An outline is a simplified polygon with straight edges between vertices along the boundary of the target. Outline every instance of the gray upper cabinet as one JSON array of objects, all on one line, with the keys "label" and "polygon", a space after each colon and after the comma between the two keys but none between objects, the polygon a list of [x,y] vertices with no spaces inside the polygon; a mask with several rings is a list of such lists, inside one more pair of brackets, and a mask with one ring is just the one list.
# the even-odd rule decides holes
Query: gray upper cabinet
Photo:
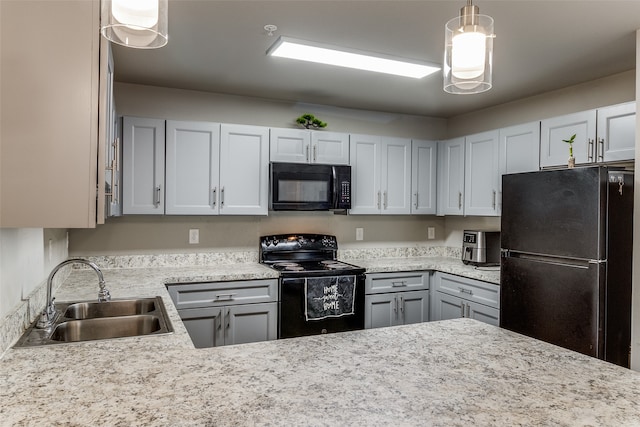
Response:
[{"label": "gray upper cabinet", "polygon": [[352,186],[353,190],[351,214],[409,214],[411,210],[411,140],[402,138],[395,138],[364,135],[351,135],[351,150],[350,159],[352,167]]},{"label": "gray upper cabinet", "polygon": [[437,215],[463,215],[464,211],[465,157],[465,139],[461,137],[439,143],[438,152],[438,192]]},{"label": "gray upper cabinet", "polygon": [[596,161],[600,162],[621,161],[635,160],[636,102],[630,102],[598,109],[597,114],[597,138]]},{"label": "gray upper cabinet", "polygon": [[123,117],[123,214],[164,214],[165,140],[165,120],[156,119],[129,117]]},{"label": "gray upper cabinet", "polygon": [[220,197],[219,208],[221,214],[230,215],[268,215],[269,154],[269,128],[255,126],[222,124],[220,139]]},{"label": "gray upper cabinet", "polygon": [[166,202],[165,213],[180,215],[214,215],[218,213],[218,207],[219,203],[220,125],[216,123],[172,121],[166,121]]},{"label": "gray upper cabinet", "polygon": [[576,134],[573,149],[577,164],[584,164],[634,160],[635,156],[635,102],[630,102],[548,119],[541,122],[541,167],[566,165],[569,154],[568,145],[562,140],[567,139]]},{"label": "gray upper cabinet", "polygon": [[533,122],[499,129],[499,159],[500,175],[512,173],[531,172],[539,169],[540,157],[540,121]]},{"label": "gray upper cabinet", "polygon": [[437,184],[437,141],[412,140],[412,154],[411,158],[412,162],[412,192],[411,213],[416,214],[436,214]]},{"label": "gray upper cabinet", "polygon": [[297,129],[270,128],[270,160],[277,162],[308,163],[331,164],[349,164],[349,135],[341,133],[320,131],[313,131]]},{"label": "gray upper cabinet", "polygon": [[582,164],[594,161],[594,150],[596,135],[596,109],[582,112],[541,120],[540,165],[540,167],[546,167],[567,165],[569,154],[569,145],[562,141],[568,139],[573,135],[577,134],[573,146],[573,151],[576,162]]},{"label": "gray upper cabinet", "polygon": [[465,184],[464,215],[493,216],[498,215],[499,170],[499,132],[496,130],[472,135],[465,138]]}]

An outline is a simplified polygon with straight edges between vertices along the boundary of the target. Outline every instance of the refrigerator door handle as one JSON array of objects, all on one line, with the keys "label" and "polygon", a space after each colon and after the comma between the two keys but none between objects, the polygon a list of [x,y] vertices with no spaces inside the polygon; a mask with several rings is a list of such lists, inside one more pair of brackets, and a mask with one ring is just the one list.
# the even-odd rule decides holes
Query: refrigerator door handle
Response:
[{"label": "refrigerator door handle", "polygon": [[606,260],[590,260],[562,257],[531,253],[511,251],[507,249],[501,249],[502,257],[507,258],[517,258],[524,259],[529,261],[568,267],[584,269],[588,269],[590,264],[595,264],[606,263]]}]

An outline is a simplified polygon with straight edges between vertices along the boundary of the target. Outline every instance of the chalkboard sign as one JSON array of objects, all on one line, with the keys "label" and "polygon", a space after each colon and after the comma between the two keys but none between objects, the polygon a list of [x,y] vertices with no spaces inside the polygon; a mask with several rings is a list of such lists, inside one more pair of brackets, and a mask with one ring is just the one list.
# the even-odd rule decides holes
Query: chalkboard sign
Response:
[{"label": "chalkboard sign", "polygon": [[307,321],[324,319],[330,317],[339,317],[347,315],[354,315],[354,309],[355,287],[356,280],[355,276],[333,276],[329,277],[305,278],[305,313]]}]

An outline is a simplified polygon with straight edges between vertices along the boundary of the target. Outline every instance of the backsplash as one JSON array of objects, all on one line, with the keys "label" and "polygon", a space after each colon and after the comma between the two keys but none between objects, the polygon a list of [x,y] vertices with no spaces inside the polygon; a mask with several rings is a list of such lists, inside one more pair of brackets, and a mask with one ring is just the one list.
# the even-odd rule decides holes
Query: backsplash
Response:
[{"label": "backsplash", "polygon": [[[226,251],[224,252],[213,252],[178,254],[123,255],[90,256],[83,257],[93,262],[102,269],[115,268],[180,267],[189,266],[203,266],[221,264],[254,263],[259,261],[259,251]],[[346,261],[350,260],[388,258],[431,257],[439,256],[457,258],[461,258],[461,247],[400,247],[398,248],[374,248],[338,250],[338,258]],[[76,264],[73,268],[89,268],[81,264]]]}]

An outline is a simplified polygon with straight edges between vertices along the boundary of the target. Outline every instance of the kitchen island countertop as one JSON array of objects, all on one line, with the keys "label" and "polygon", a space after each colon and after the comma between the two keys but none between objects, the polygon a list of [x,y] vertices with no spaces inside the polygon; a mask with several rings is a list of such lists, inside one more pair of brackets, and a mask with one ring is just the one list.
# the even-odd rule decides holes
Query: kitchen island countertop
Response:
[{"label": "kitchen island countertop", "polygon": [[[161,280],[174,277],[164,269],[106,269],[105,278],[114,298],[162,295],[176,333],[153,337],[129,338],[8,350],[0,361],[0,425],[100,425],[121,426],[248,425],[482,425],[501,426],[524,425],[569,425],[630,426],[640,424],[640,374],[620,367],[469,319],[461,319],[205,349],[194,349]],[[97,284],[93,271],[75,270],[56,294],[58,300],[95,298]]]}]

